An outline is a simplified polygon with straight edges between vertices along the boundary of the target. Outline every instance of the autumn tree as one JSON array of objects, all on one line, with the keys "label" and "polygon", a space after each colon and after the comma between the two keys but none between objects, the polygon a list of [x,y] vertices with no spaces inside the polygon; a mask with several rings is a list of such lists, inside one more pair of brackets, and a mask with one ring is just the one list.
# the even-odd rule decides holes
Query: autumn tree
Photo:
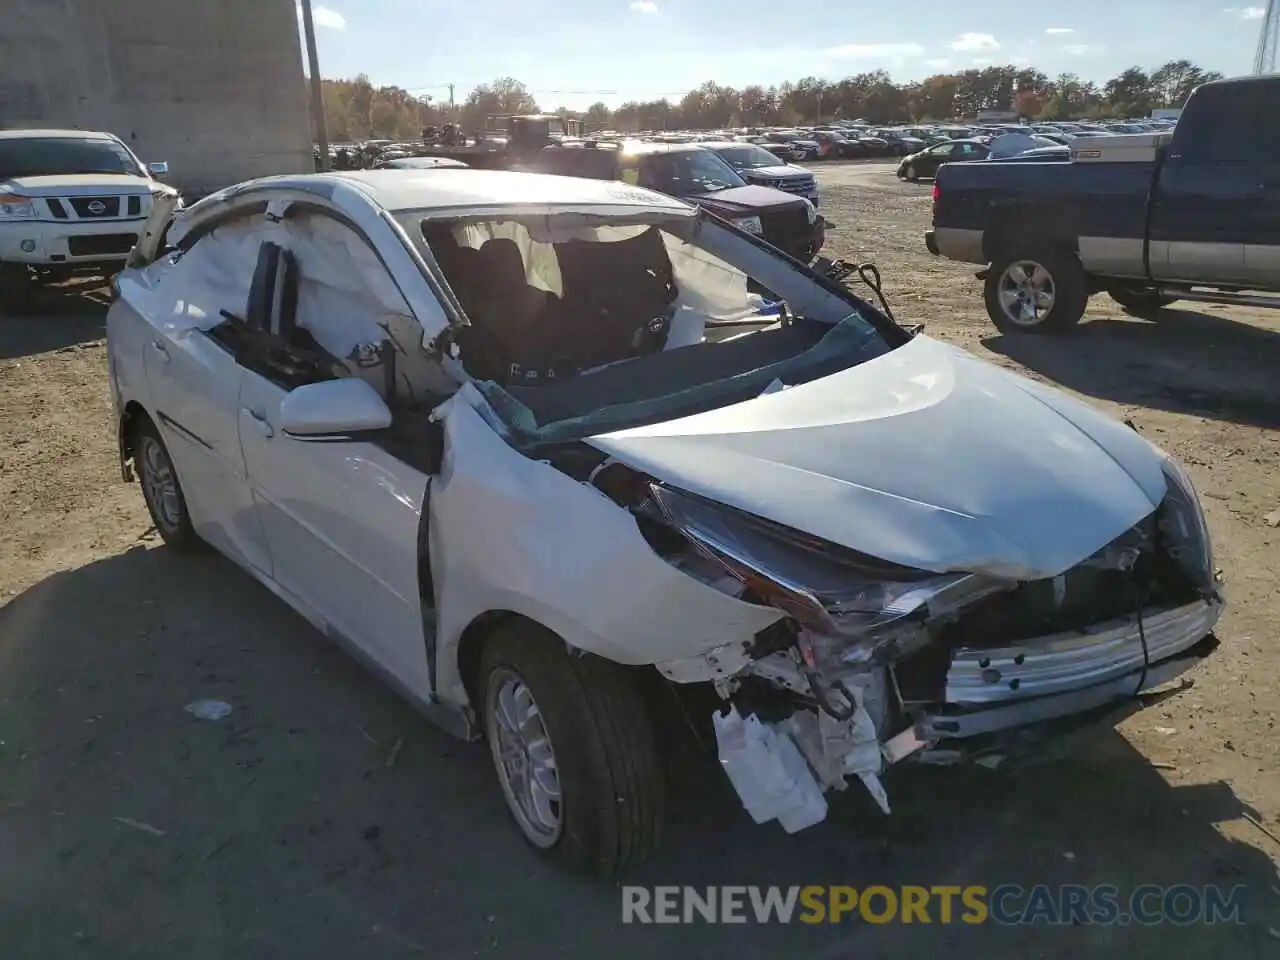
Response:
[{"label": "autumn tree", "polygon": [[468,95],[461,108],[461,123],[466,130],[486,130],[488,117],[536,113],[539,109],[537,103],[524,84],[510,77],[502,77],[489,84],[482,84],[474,88]]}]

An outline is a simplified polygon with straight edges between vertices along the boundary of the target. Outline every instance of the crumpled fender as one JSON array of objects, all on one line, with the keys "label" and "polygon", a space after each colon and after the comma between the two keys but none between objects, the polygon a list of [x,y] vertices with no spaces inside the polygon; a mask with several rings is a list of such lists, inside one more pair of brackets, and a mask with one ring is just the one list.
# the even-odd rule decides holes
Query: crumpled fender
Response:
[{"label": "crumpled fender", "polygon": [[730,642],[750,642],[755,633],[782,617],[780,611],[736,600],[669,566],[644,540],[632,516],[593,487],[574,480],[546,463],[530,460],[512,449],[472,405],[485,403],[469,383],[435,412],[445,434],[442,466],[429,491],[429,546],[437,603],[437,697],[459,705],[468,699],[458,671],[457,650],[462,632],[480,615],[493,611],[510,611],[528,617],[555,632],[571,646],[623,664],[638,665],[692,657]]}]

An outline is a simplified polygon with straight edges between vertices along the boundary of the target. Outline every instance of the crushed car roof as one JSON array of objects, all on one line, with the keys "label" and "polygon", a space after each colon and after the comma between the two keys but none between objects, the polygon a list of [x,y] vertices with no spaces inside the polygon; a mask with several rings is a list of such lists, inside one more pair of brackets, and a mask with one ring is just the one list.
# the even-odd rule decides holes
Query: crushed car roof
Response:
[{"label": "crushed car roof", "polygon": [[252,192],[275,190],[297,190],[331,198],[343,186],[352,187],[379,207],[391,212],[460,209],[488,206],[600,206],[645,208],[692,215],[694,208],[675,198],[622,182],[518,172],[463,169],[399,170],[385,169],[318,174],[275,176],[244,182],[203,199],[192,210]]},{"label": "crushed car roof", "polygon": [[396,170],[360,171],[340,174],[342,178],[360,183],[381,206],[391,211],[489,205],[546,205],[573,204],[648,207],[687,211],[688,205],[671,197],[621,182],[507,171],[437,169],[423,172]]},{"label": "crushed car roof", "polygon": [[11,129],[9,130],[0,130],[0,140],[11,139],[24,139],[36,137],[50,139],[61,138],[74,139],[117,140],[112,134],[97,131],[66,129]]}]

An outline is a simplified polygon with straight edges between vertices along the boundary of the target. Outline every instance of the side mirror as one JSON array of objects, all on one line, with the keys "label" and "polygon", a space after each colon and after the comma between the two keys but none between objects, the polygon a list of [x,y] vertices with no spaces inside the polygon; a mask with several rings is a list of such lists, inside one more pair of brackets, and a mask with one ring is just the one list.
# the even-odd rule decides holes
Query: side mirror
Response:
[{"label": "side mirror", "polygon": [[161,177],[169,174],[169,166],[167,162],[161,161],[159,162],[153,162],[146,165],[149,174],[154,177]]},{"label": "side mirror", "polygon": [[301,438],[352,434],[387,428],[392,422],[391,411],[380,395],[365,380],[351,377],[300,386],[289,392],[281,403],[281,427],[287,434]]}]

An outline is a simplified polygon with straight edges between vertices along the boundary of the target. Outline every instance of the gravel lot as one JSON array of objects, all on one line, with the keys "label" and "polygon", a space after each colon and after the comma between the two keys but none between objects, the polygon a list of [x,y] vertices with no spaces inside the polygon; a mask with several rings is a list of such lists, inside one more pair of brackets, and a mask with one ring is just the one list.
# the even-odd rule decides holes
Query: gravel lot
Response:
[{"label": "gravel lot", "polygon": [[[750,823],[713,767],[672,774],[680,807],[662,856],[633,876],[639,884],[923,883],[1247,884],[1246,926],[1018,928],[945,926],[623,927],[617,889],[568,877],[537,862],[510,826],[484,751],[436,731],[228,561],[170,556],[151,533],[138,489],[120,481],[106,384],[101,292],[84,285],[52,294],[38,316],[0,319],[0,935],[5,957],[544,957],[838,958],[887,955],[1075,958],[1092,949],[1129,957],[1276,956],[1280,943],[1280,843],[1280,760],[1277,731],[1280,530],[1266,520],[1280,505],[1280,314],[1220,307],[1174,310],[1159,325],[1127,318],[1102,296],[1073,336],[1055,339],[1000,337],[985,319],[972,270],[925,253],[930,187],[899,184],[886,164],[828,166],[819,173],[835,253],[879,263],[894,313],[986,358],[1061,385],[1125,419],[1186,462],[1202,492],[1232,605],[1219,633],[1225,644],[1181,697],[1100,733],[1071,760],[1019,776],[977,771],[900,770],[887,784],[895,813],[886,819],[855,788],[823,825],[793,838]],[[181,708],[199,696],[230,701],[236,712],[217,724],[195,720]]]}]

